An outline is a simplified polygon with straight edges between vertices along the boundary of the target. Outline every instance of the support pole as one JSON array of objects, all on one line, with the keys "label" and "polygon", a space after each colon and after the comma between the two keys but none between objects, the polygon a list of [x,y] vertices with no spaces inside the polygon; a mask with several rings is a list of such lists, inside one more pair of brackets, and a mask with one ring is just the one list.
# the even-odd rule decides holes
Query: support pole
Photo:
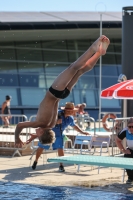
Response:
[{"label": "support pole", "polygon": [[[122,73],[126,75],[127,77],[127,79],[133,79],[133,58],[132,54],[133,50],[133,7],[123,7],[122,9],[123,14],[122,23]],[[122,116],[125,117],[132,117],[133,115],[133,100],[124,100],[123,103]]]},{"label": "support pole", "polygon": [[[100,132],[100,127],[101,113],[101,97],[100,96],[102,88],[102,56],[100,56],[100,60],[99,73],[99,130]],[[102,13],[100,13],[100,37],[102,34]]]}]

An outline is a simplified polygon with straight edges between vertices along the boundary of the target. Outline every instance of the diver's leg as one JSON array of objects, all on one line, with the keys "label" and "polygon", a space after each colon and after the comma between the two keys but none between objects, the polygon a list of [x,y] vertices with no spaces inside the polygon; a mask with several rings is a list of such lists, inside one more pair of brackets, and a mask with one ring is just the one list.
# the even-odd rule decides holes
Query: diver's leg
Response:
[{"label": "diver's leg", "polygon": [[95,66],[101,55],[105,55],[106,51],[107,48],[110,42],[108,38],[104,37],[106,38],[103,38],[102,42],[99,47],[97,52],[89,59],[88,60],[85,65],[84,67],[77,71],[77,72],[73,78],[69,83],[67,86],[68,89],[71,90],[77,82],[80,76],[81,76],[85,73],[89,71]]},{"label": "diver's leg", "polygon": [[36,152],[36,157],[34,163],[33,161],[32,169],[35,170],[38,162],[39,157],[40,157],[43,152],[44,149],[39,147],[38,148]]},{"label": "diver's leg", "polygon": [[[52,85],[52,89],[53,88],[60,91],[65,89],[67,86],[79,69],[86,67],[87,64],[89,68],[88,61],[92,56],[94,54],[97,52],[100,52],[101,55],[104,55],[109,44],[109,40],[106,36],[102,36],[98,38],[84,54],[82,55],[73,63],[57,77]],[[106,40],[106,44],[104,44],[105,42]],[[90,65],[90,69],[92,68]]]}]

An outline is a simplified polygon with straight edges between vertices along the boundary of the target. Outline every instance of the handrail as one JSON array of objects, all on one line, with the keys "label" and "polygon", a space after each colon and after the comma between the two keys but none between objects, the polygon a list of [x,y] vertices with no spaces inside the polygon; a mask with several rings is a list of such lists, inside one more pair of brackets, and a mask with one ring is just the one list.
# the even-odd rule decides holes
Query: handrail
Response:
[{"label": "handrail", "polygon": [[[14,134],[16,126],[19,122],[27,121],[27,117],[26,115],[14,114],[8,115],[4,114],[0,114],[1,121],[2,121],[1,125],[2,125],[3,125],[2,116],[3,117],[11,116],[11,120],[10,118],[11,123],[8,128],[4,128],[1,126],[0,128],[0,149],[10,150],[14,150],[14,152],[12,156],[12,158],[15,154],[19,154],[20,157],[21,155],[19,151],[21,150],[25,150],[27,147],[27,145],[21,148],[16,148],[15,145],[15,139]],[[23,130],[20,136],[20,138],[21,136],[23,141],[26,141],[28,137],[28,128],[27,128]]]},{"label": "handrail", "polygon": [[[121,121],[121,123],[124,123],[124,127],[126,127],[127,123],[127,119],[128,120],[132,117],[119,117],[121,118],[116,118],[112,120],[113,125],[112,134],[112,139],[114,142],[114,137],[115,131],[114,126],[115,128],[115,123],[118,123],[118,121]],[[119,154],[120,154],[120,150],[119,150],[117,146],[117,153],[114,152],[114,146],[112,141],[112,156]],[[126,140],[122,143],[125,143],[123,144],[126,148]]]}]

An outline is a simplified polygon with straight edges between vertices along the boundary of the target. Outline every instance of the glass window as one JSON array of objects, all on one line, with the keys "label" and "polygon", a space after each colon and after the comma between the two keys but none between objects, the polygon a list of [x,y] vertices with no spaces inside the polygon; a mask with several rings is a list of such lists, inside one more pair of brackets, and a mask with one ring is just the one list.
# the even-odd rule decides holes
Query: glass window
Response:
[{"label": "glass window", "polygon": [[[24,115],[26,115],[29,121],[30,117],[31,117],[35,115],[37,115],[37,113],[38,109],[28,110],[29,109],[24,109],[23,111]],[[35,117],[33,117],[31,121],[35,121]]]},{"label": "glass window", "polygon": [[[95,90],[86,90],[85,93],[86,97],[86,101],[87,107],[96,107],[96,101],[95,94]],[[83,102],[84,102],[84,101],[83,100]]]},{"label": "glass window", "polygon": [[75,106],[77,104],[79,104],[81,103],[81,91],[77,89],[73,89],[72,91],[73,93]]},{"label": "glass window", "polygon": [[[117,70],[117,66],[115,65],[102,65],[102,76],[118,76]],[[97,74],[98,76],[100,72],[99,69],[100,71],[100,66],[97,65],[94,69],[95,69],[96,76]]]},{"label": "glass window", "polygon": [[42,61],[41,60],[39,64],[39,62],[29,61],[22,61],[24,62],[18,61],[18,67],[19,73],[42,73],[43,72],[44,74],[43,63]]},{"label": "glass window", "polygon": [[72,63],[73,62],[77,60],[79,58],[78,45],[77,41],[70,40],[68,41],[67,42],[67,46],[68,50],[67,48],[68,57],[68,61]]},{"label": "glass window", "polygon": [[77,44],[77,50],[76,54],[78,57],[77,58],[84,54],[86,52],[93,42],[91,40],[87,41],[89,40],[83,40],[79,41],[78,39]]},{"label": "glass window", "polygon": [[111,42],[109,46],[110,47],[108,47],[106,55],[102,56],[102,64],[116,64],[116,60],[114,46]]},{"label": "glass window", "polygon": [[[107,76],[109,77],[102,77],[102,81],[101,79],[102,83],[102,89],[108,88],[109,87],[113,85],[118,83],[117,80],[118,80],[118,76],[116,77],[111,77]],[[99,77],[96,77],[97,83],[98,86],[99,86]],[[98,88],[100,88],[98,87],[96,87]]]},{"label": "glass window", "polygon": [[47,88],[48,88],[52,85],[54,81],[57,77],[56,75],[46,75],[46,80]]},{"label": "glass window", "polygon": [[17,73],[16,62],[17,61],[9,61],[5,60],[5,61],[0,60],[0,73],[10,73],[14,74]]},{"label": "glass window", "polygon": [[28,74],[20,74],[19,76],[20,82],[20,86],[31,87],[37,87],[42,88],[46,87],[45,80],[44,79],[44,75],[40,75]]},{"label": "glass window", "polygon": [[34,42],[35,41],[28,43],[29,42],[24,43],[26,42],[20,43],[22,42],[16,43],[16,46],[17,56],[18,62],[19,72],[35,72],[39,73],[40,72],[44,72],[43,68],[42,51],[41,47],[40,42]]},{"label": "glass window", "polygon": [[4,88],[0,87],[0,105],[2,105],[5,100],[5,96],[8,95],[12,96],[11,105],[12,106],[17,106],[18,105],[17,90],[16,88],[10,88],[12,87],[6,88]]},{"label": "glass window", "polygon": [[68,53],[68,58],[69,62],[73,62],[77,60],[89,47],[90,44],[91,46],[91,41],[85,40],[78,40],[70,41],[72,40],[68,41],[67,40],[67,45],[68,51],[67,49]]},{"label": "glass window", "polygon": [[5,43],[7,44],[3,43],[3,45],[1,42],[0,49],[0,73],[17,73],[16,62],[15,52],[14,45],[13,43]]},{"label": "glass window", "polygon": [[122,66],[120,64],[118,67],[118,77],[122,72]]},{"label": "glass window", "polygon": [[[111,86],[112,85],[117,83],[118,77],[118,73],[117,68],[116,66],[112,66],[108,65],[110,66],[102,66],[102,78],[101,80],[102,84],[102,88],[106,88]],[[99,85],[99,69],[101,69],[97,66],[96,68],[95,66],[95,71],[97,76],[96,77],[96,84],[98,89]]]},{"label": "glass window", "polygon": [[25,106],[39,106],[40,103],[43,99],[46,93],[46,90],[45,89],[33,88],[35,89],[31,88],[21,88],[21,89],[22,105]]},{"label": "glass window", "polygon": [[115,53],[116,58],[116,62],[117,64],[121,64],[122,60],[121,62],[122,57],[121,59],[121,53],[117,53],[116,55]]},{"label": "glass window", "polygon": [[39,77],[39,82],[38,85],[39,83],[38,87],[41,88],[46,88],[46,83],[44,74],[41,74],[37,77]]},{"label": "glass window", "polygon": [[42,42],[43,50],[43,57],[45,61],[56,62],[68,62],[68,58],[66,46],[66,41],[62,40],[60,41],[48,41]]},{"label": "glass window", "polygon": [[47,88],[49,88],[60,73],[66,69],[66,66],[62,66],[61,64],[57,64],[57,66],[55,66],[52,64],[46,64],[45,71],[46,76],[46,80]]},{"label": "glass window", "polygon": [[118,81],[118,77],[103,77],[102,80],[102,88],[106,88],[118,83],[117,79]]},{"label": "glass window", "polygon": [[18,86],[18,78],[17,74],[0,74],[0,86]]},{"label": "glass window", "polygon": [[116,64],[121,64],[121,58],[122,44],[121,39],[113,39],[114,48],[116,60]]},{"label": "glass window", "polygon": [[91,46],[91,44],[95,41],[90,40],[77,40],[78,50],[83,52],[79,53],[82,54]]},{"label": "glass window", "polygon": [[16,60],[15,53],[14,44],[13,43],[9,43],[8,45],[8,43],[4,44],[5,43],[2,44],[1,42],[0,49],[0,53],[1,57],[0,58],[1,59],[4,61],[5,60],[11,61]]},{"label": "glass window", "polygon": [[101,107],[104,108],[120,108],[120,103],[119,99],[101,99]]},{"label": "glass window", "polygon": [[[22,115],[22,110],[18,109],[12,109],[11,107],[11,112],[13,116],[13,114],[16,115]],[[14,120],[14,119],[13,118],[13,120]]]},{"label": "glass window", "polygon": [[45,73],[48,74],[55,74],[57,76],[69,66],[69,64],[64,64],[56,63],[54,64],[50,63],[46,63],[45,66]]},{"label": "glass window", "polygon": [[75,88],[86,89],[92,89],[96,88],[95,77],[93,76],[88,76],[89,72],[88,71],[87,75],[84,75],[79,78],[78,82],[75,86],[77,87]]},{"label": "glass window", "polygon": [[114,47],[114,49],[116,53],[121,53],[122,47],[122,43],[121,39],[113,39],[113,41],[112,40],[111,39],[111,44],[113,42]]}]

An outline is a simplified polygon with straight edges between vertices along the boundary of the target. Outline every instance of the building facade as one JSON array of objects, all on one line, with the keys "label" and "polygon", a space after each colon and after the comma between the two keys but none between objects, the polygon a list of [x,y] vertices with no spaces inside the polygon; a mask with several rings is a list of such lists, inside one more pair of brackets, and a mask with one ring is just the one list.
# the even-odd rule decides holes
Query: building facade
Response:
[{"label": "building facade", "polygon": [[[11,108],[12,113],[17,114],[24,114],[28,116],[36,114],[38,106],[56,77],[82,54],[86,51],[93,42],[99,37],[100,29],[100,19],[98,13],[66,13],[66,15],[62,13],[54,13],[53,15],[49,12],[42,17],[42,13],[0,13],[1,22],[0,25],[0,106],[5,99],[5,95],[12,95]],[[109,37],[111,42],[106,55],[102,57],[102,90],[116,83],[122,68],[121,65],[121,34],[122,18],[121,13],[107,13],[103,15],[102,28],[102,33]],[[60,101],[60,106],[64,105],[67,102],[73,102],[76,104],[84,102],[87,104],[87,110],[93,118],[98,119],[99,101],[99,61],[94,69],[82,76],[69,96],[65,99]],[[102,100],[102,111],[120,111],[121,105],[120,100]]]}]

